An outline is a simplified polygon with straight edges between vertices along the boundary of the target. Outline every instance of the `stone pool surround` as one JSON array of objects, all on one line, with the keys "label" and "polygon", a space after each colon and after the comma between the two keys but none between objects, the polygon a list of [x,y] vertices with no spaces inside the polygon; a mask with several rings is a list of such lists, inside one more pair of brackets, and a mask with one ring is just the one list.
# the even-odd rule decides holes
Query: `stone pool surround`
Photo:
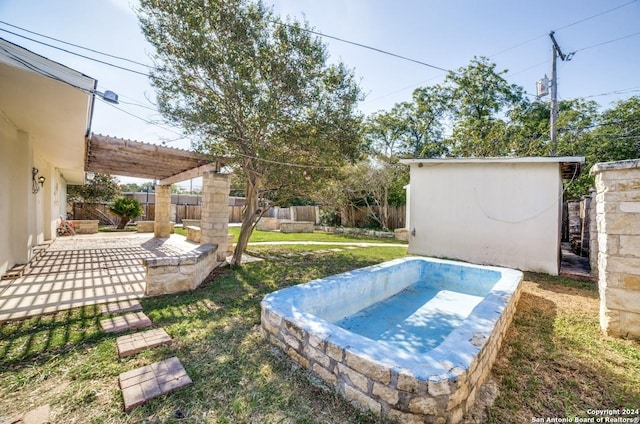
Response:
[{"label": "stone pool surround", "polygon": [[[268,340],[281,349],[295,361],[337,389],[340,394],[360,407],[405,423],[459,423],[474,403],[478,390],[487,377],[515,311],[520,292],[521,272],[503,268],[489,267],[435,259],[414,257],[400,259],[284,289],[266,296],[262,303],[262,327]],[[496,274],[495,283],[488,293],[462,324],[453,330],[439,346],[423,355],[412,355],[400,349],[385,345],[338,327],[317,314],[323,315],[333,321],[332,310],[350,309],[342,313],[346,316],[362,308],[364,302],[374,303],[394,294],[413,283],[423,273],[425,268],[447,269],[446,273],[473,276],[482,271]],[[347,286],[358,296],[356,302],[350,302],[346,292]]]}]

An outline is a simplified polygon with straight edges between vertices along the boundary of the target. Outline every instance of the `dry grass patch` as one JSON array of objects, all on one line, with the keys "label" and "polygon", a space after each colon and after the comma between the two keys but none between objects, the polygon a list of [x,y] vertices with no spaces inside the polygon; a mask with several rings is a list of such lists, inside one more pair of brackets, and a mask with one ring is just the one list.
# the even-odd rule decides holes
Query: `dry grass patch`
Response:
[{"label": "dry grass patch", "polygon": [[597,286],[592,283],[576,282],[568,279],[528,273],[525,278],[522,294],[513,323],[508,331],[492,374],[498,384],[500,393],[493,407],[489,408],[487,421],[493,423],[516,422],[532,422],[533,418],[559,417],[564,418],[588,417],[587,410],[595,409],[640,408],[640,344],[636,341],[618,339],[605,336],[601,333],[598,320],[599,308]]}]

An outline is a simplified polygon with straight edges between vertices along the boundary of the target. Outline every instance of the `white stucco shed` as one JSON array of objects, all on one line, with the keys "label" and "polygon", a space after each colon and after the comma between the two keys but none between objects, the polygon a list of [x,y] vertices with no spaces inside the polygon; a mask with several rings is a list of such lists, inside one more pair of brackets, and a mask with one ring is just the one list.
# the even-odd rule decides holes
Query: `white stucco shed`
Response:
[{"label": "white stucco shed", "polygon": [[480,264],[498,265],[555,275],[559,274],[563,192],[562,180],[578,177],[584,157],[526,157],[522,158],[476,158],[408,159],[400,161],[410,166],[410,186],[408,192],[408,204],[409,254],[457,259]]}]

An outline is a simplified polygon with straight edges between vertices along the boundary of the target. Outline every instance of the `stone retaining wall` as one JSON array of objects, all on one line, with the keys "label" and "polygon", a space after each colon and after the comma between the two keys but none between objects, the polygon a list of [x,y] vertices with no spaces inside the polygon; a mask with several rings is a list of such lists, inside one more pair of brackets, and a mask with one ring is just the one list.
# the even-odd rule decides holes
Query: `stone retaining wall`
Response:
[{"label": "stone retaining wall", "polygon": [[[137,221],[136,224],[136,231],[139,233],[153,233],[154,231],[155,225],[155,221]],[[174,234],[174,230],[175,222],[171,222],[169,223],[170,229],[170,234]]]},{"label": "stone retaining wall", "polygon": [[201,221],[202,220],[196,219],[182,219],[182,224],[185,228],[189,226],[200,227]]},{"label": "stone retaining wall", "polygon": [[308,221],[281,221],[279,225],[281,233],[313,233],[314,229],[314,222]]},{"label": "stone retaining wall", "polygon": [[598,237],[598,266],[600,301],[600,324],[603,331],[610,335],[640,339],[640,159],[603,163],[595,164],[590,172],[595,175],[596,195],[596,214]]},{"label": "stone retaining wall", "polygon": [[474,404],[479,389],[488,376],[508,327],[512,320],[520,294],[520,286],[518,286],[490,335],[476,334],[470,342],[480,350],[467,369],[439,364],[450,370],[447,376],[432,376],[427,379],[413,375],[410,371],[388,366],[351,352],[328,340],[317,337],[267,309],[262,308],[262,328],[268,340],[281,349],[292,359],[330,385],[336,388],[340,394],[362,409],[408,424],[429,423],[458,424]]},{"label": "stone retaining wall", "polygon": [[261,217],[256,226],[256,229],[260,231],[274,231],[279,229],[279,221],[277,218],[265,217]]},{"label": "stone retaining wall", "polygon": [[197,288],[218,264],[216,257],[216,252],[219,247],[215,244],[204,244],[199,246],[195,249],[180,256],[151,258],[143,259],[143,264],[146,268],[146,295],[151,296],[188,291]]},{"label": "stone retaining wall", "polygon": [[72,220],[75,227],[75,232],[78,234],[93,234],[98,233],[99,220]]},{"label": "stone retaining wall", "polygon": [[200,243],[201,237],[201,231],[200,227],[196,226],[186,226],[185,228],[187,232],[186,240],[196,243]]}]

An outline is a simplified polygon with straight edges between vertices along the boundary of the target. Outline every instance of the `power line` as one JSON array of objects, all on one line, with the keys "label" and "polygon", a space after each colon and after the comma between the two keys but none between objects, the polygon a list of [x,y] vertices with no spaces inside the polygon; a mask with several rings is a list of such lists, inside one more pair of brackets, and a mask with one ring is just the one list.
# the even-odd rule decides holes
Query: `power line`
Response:
[{"label": "power line", "polygon": [[153,69],[153,67],[144,63],[133,60],[119,56],[103,52],[76,44],[64,41],[54,37],[49,36],[26,29],[19,26],[8,23],[4,21],[0,20],[0,23],[23,31],[32,34],[55,41],[60,43],[78,48],[95,53],[135,64],[151,69]]},{"label": "power line", "polygon": [[558,28],[554,31],[557,31],[568,28],[570,27],[584,22],[611,12],[634,3],[639,0],[632,0],[628,2],[604,11],[598,13],[571,23]]},{"label": "power line", "polygon": [[273,23],[279,25],[298,29],[322,37],[331,39],[363,48],[394,57],[398,58],[425,66],[431,68],[446,72],[453,72],[453,71],[418,60],[387,51],[382,49],[356,42],[344,39],[339,37],[326,34],[306,28],[276,21],[270,21]]},{"label": "power line", "polygon": [[595,94],[586,96],[582,96],[580,97],[585,99],[588,98],[604,96],[614,94],[626,94],[634,92],[640,92],[640,86],[636,86],[628,88],[616,90],[603,93]]},{"label": "power line", "polygon": [[640,35],[640,31],[631,34],[613,39],[603,42],[589,46],[578,49],[576,52],[581,51],[587,50],[593,48],[608,44],[625,39]]},{"label": "power line", "polygon": [[24,39],[46,46],[52,48],[89,60],[93,61],[109,66],[151,78],[149,74],[127,68],[104,61],[84,55],[75,52],[56,46],[24,36],[8,30],[0,28],[0,31],[2,31]]},{"label": "power line", "polygon": [[[555,29],[554,31],[559,31],[584,22],[603,15],[629,5],[639,0],[631,0],[631,1],[609,9],[579,20],[560,27]],[[549,34],[548,33],[544,33],[527,40],[514,45],[491,55],[488,57],[493,57],[507,52],[516,48],[545,37]]]},{"label": "power line", "polygon": [[154,122],[139,116],[123,109],[109,102],[105,101],[99,97],[97,98],[99,98],[112,107],[122,112],[127,114],[144,122],[151,125],[157,126],[157,127],[170,132],[173,132],[174,134],[182,136],[183,134],[165,127],[163,127]]}]

